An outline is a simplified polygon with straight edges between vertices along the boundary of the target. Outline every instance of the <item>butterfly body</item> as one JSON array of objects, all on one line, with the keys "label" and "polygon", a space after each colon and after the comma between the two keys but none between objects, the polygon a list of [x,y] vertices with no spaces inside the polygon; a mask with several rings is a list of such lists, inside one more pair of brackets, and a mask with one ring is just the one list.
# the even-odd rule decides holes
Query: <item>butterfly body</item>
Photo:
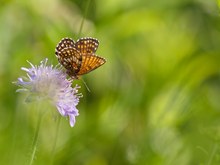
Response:
[{"label": "butterfly body", "polygon": [[95,53],[98,47],[99,43],[97,39],[91,38],[82,38],[76,41],[76,42],[73,40],[69,38],[63,38],[57,45],[55,51],[55,53],[57,57],[60,64],[67,70],[67,74],[71,77],[77,79],[78,79],[80,75],[83,75],[92,71],[104,64],[106,61],[105,59],[96,55]]}]

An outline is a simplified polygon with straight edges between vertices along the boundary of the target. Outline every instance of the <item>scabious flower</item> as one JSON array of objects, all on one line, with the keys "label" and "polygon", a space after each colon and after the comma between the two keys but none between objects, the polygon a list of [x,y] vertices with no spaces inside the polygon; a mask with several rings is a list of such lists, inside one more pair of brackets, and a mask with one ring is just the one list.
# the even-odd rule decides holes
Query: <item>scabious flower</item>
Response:
[{"label": "scabious flower", "polygon": [[68,116],[69,118],[70,126],[73,127],[75,123],[75,117],[79,115],[78,111],[76,107],[79,102],[79,98],[83,96],[82,95],[78,93],[78,88],[80,88],[81,87],[77,85],[73,88],[71,87],[72,83],[72,80],[70,80],[66,79],[66,75],[60,68],[54,67],[52,66],[54,65],[47,65],[47,63],[48,59],[42,60],[39,66],[34,66],[32,63],[28,62],[31,66],[31,68],[26,68],[22,67],[21,69],[26,72],[27,72],[27,77],[18,78],[16,85],[20,86],[22,88],[17,90],[17,92],[28,92],[29,96],[30,97],[34,96],[35,99],[49,99],[57,108],[59,112],[62,116]]}]

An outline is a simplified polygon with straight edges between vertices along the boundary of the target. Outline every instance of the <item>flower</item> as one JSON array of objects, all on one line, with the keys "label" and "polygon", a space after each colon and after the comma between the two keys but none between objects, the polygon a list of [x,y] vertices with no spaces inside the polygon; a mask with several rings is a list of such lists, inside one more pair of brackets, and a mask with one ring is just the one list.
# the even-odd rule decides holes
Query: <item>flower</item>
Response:
[{"label": "flower", "polygon": [[78,93],[78,88],[80,88],[81,87],[77,85],[73,88],[71,87],[72,83],[72,80],[70,80],[66,79],[66,73],[62,72],[61,68],[53,67],[53,65],[47,65],[47,63],[48,59],[42,60],[39,66],[34,66],[32,63],[28,62],[31,66],[31,68],[26,68],[22,67],[21,69],[26,72],[27,72],[27,77],[18,78],[16,85],[20,86],[22,88],[17,90],[17,92],[26,92],[30,93],[28,98],[32,98],[32,97],[37,100],[44,99],[49,99],[57,108],[59,112],[62,116],[69,116],[69,118],[70,126],[73,127],[75,123],[75,117],[79,115],[78,111],[76,107],[79,102],[79,98],[83,96],[82,95]]}]

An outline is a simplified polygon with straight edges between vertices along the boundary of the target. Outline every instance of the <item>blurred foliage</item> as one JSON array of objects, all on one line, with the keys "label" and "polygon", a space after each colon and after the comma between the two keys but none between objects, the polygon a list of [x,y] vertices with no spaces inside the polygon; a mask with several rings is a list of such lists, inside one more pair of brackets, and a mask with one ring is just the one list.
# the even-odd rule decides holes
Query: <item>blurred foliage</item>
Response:
[{"label": "blurred foliage", "polygon": [[[24,0],[19,1],[13,0],[7,1],[3,0],[0,7],[0,75],[1,79],[0,88],[0,164],[11,164],[22,165],[27,163],[30,157],[30,147],[33,139],[37,115],[35,103],[28,104],[24,103],[25,95],[15,93],[17,87],[10,83],[25,74],[19,68],[29,66],[26,60],[30,61],[34,64],[38,64],[43,59],[47,57],[54,66],[58,63],[54,53],[55,46],[61,38],[69,36],[76,40],[79,34],[81,21],[85,18],[80,37],[91,37],[98,38],[100,42],[97,54],[107,59],[107,63],[95,71],[82,77],[92,92],[87,91],[81,80],[74,83],[80,84],[83,96],[78,107],[80,112],[75,127],[71,128],[67,120],[62,119],[58,135],[57,147],[55,151],[54,164],[77,165],[113,165],[131,164],[144,165],[148,164],[157,165],[220,164],[220,37],[220,27],[218,1],[196,0],[167,0],[147,1],[139,0],[112,0],[106,1],[98,0],[84,1],[32,0],[28,1]],[[57,109],[53,107],[44,109],[49,111],[44,119],[41,127],[37,153],[34,164],[49,164],[52,156],[51,152],[56,133],[56,119],[54,115]]]}]

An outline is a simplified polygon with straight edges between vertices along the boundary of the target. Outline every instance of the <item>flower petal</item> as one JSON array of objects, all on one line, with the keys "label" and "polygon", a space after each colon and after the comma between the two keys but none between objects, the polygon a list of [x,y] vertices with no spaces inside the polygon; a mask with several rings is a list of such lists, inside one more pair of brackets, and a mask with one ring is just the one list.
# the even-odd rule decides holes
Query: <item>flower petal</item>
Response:
[{"label": "flower petal", "polygon": [[73,89],[71,86],[72,84],[72,80],[67,80],[66,77],[66,73],[62,72],[61,68],[55,67],[54,69],[53,65],[47,65],[48,59],[44,59],[46,60],[41,61],[39,66],[34,66],[32,63],[28,62],[31,66],[31,68],[27,68],[23,67],[20,69],[27,73],[27,76],[23,78],[18,78],[16,85],[20,86],[22,88],[17,90],[17,92],[27,92],[29,93],[27,101],[32,101],[38,98],[44,99],[45,98],[49,98],[52,102],[57,108],[57,109],[62,116],[69,116],[70,123],[71,127],[73,127],[75,123],[75,117],[79,115],[78,111],[76,108],[77,104],[78,106],[79,98],[83,96],[78,94],[78,88],[80,88],[81,87],[76,85]]}]

